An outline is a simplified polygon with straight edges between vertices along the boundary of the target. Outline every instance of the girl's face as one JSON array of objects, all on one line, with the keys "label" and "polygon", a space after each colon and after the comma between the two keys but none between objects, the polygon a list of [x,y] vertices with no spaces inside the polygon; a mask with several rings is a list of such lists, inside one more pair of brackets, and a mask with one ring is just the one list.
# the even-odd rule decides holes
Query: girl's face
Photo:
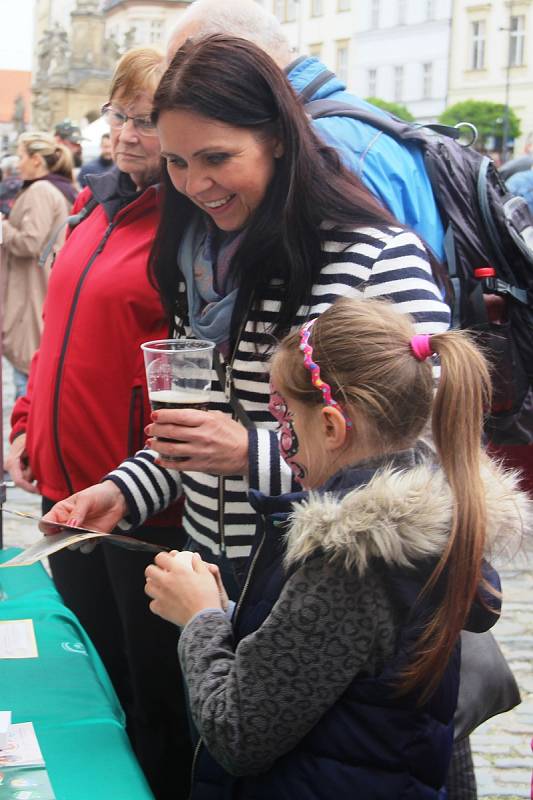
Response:
[{"label": "girl's face", "polygon": [[158,122],[158,130],[161,143],[162,156],[166,159],[168,174],[176,190],[185,195],[204,212],[209,215],[218,228],[225,231],[236,231],[242,229],[263,200],[273,176],[276,158],[282,155],[283,149],[275,137],[263,137],[249,129],[228,125],[189,111],[175,110],[161,112]]},{"label": "girl's face", "polygon": [[318,488],[331,474],[329,453],[326,452],[321,436],[322,430],[321,405],[310,407],[283,395],[272,379],[270,390],[269,411],[279,424],[279,442],[280,454],[290,467],[296,479],[306,489]]}]

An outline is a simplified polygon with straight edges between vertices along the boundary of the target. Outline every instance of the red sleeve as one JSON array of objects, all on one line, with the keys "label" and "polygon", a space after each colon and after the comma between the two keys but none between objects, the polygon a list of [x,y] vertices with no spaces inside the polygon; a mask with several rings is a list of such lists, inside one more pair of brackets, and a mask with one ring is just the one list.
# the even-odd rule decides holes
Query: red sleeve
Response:
[{"label": "red sleeve", "polygon": [[17,399],[14,405],[11,416],[11,431],[9,437],[10,444],[21,434],[26,432],[27,422],[30,408],[33,389],[33,376],[37,368],[37,364],[39,356],[39,350],[37,350],[34,355],[31,362],[27,387],[25,395]]}]

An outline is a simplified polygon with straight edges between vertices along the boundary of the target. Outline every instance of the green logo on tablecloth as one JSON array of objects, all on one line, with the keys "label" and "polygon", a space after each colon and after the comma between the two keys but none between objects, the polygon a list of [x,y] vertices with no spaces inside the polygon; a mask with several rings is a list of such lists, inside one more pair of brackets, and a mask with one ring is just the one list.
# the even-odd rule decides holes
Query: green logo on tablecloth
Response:
[{"label": "green logo on tablecloth", "polygon": [[86,649],[83,643],[79,642],[62,642],[61,646],[65,651],[73,653],[81,654],[87,656],[88,654]]}]

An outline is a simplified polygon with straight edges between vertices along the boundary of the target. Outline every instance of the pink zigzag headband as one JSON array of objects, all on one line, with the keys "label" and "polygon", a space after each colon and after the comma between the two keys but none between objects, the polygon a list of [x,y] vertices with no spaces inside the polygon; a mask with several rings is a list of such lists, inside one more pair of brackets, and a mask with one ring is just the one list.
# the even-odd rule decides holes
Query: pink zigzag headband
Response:
[{"label": "pink zigzag headband", "polygon": [[348,429],[352,429],[353,425],[351,420],[342,407],[337,401],[332,398],[331,389],[330,385],[321,379],[320,374],[320,367],[312,360],[313,349],[309,342],[312,327],[316,318],[305,323],[302,327],[300,334],[300,342],[299,349],[304,353],[304,366],[311,372],[311,380],[314,387],[321,391],[324,405],[338,408],[345,420]]}]

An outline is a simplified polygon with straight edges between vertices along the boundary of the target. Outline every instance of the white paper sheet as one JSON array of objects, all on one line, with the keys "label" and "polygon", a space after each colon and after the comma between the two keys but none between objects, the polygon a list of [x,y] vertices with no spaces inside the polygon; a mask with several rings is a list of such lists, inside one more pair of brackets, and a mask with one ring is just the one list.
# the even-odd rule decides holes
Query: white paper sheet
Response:
[{"label": "white paper sheet", "polygon": [[8,737],[8,743],[6,747],[0,750],[0,768],[4,768],[18,766],[44,766],[44,762],[32,722],[26,722],[11,725]]},{"label": "white paper sheet", "polygon": [[23,619],[19,620],[0,620],[0,659],[6,659],[33,658],[38,657],[37,647],[34,630],[33,621],[30,619]]}]

